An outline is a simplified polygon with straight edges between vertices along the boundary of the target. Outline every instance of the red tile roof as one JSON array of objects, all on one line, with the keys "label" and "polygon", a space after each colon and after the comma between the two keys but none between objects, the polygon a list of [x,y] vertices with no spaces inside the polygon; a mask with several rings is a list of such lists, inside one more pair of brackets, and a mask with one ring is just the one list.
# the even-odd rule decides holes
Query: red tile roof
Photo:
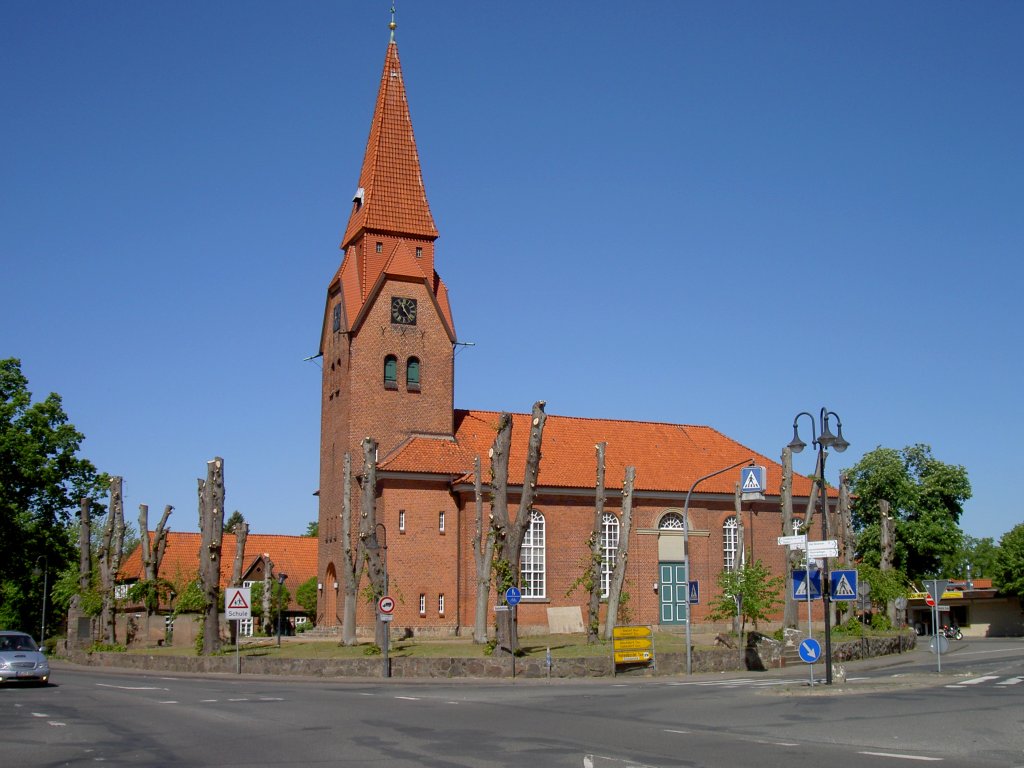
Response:
[{"label": "red tile roof", "polygon": [[[583,489],[595,487],[596,443],[606,442],[606,479],[609,489],[622,482],[626,465],[636,467],[636,490],[686,493],[697,478],[749,458],[766,467],[768,494],[779,495],[782,465],[748,448],[712,428],[704,426],[567,417],[548,414],[544,430],[539,485],[547,487]],[[455,442],[428,437],[413,437],[380,464],[379,471],[440,473],[460,476],[472,472],[473,456],[480,455],[485,477],[489,477],[488,451],[493,443],[500,414],[496,412],[456,410],[455,417]],[[513,414],[513,430],[509,469],[509,483],[521,484],[529,432],[530,414]],[[733,494],[739,469],[703,481],[694,492]],[[794,497],[808,496],[812,480],[794,473]]]},{"label": "red tile roof", "polygon": [[[250,534],[247,539],[243,564],[243,574],[263,553],[268,553],[274,564],[275,573],[287,573],[286,584],[294,600],[297,587],[317,574],[317,538],[304,536],[293,536]],[[172,582],[190,581],[198,576],[198,562],[201,538],[201,533],[170,531],[159,576]],[[236,546],[235,534],[225,534],[222,539],[220,587],[228,586],[232,575]],[[125,580],[140,579],[144,576],[141,560],[141,547],[136,547],[121,566],[120,578]],[[149,532],[151,541],[154,533]]]},{"label": "red tile roof", "polygon": [[364,230],[401,233],[431,239],[438,236],[426,197],[398,53],[397,44],[392,41],[388,46],[377,100],[359,182],[359,186],[365,191],[362,205],[355,203],[341,246],[343,250]]}]

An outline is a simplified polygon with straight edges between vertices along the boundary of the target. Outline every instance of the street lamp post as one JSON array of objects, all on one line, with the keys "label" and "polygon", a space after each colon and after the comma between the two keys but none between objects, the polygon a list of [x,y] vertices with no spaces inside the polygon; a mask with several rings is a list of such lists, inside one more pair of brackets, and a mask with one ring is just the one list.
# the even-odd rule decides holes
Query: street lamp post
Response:
[{"label": "street lamp post", "polygon": [[48,555],[44,554],[36,557],[36,572],[38,576],[38,564],[41,559],[44,564],[42,572],[43,578],[42,612],[41,619],[40,646],[42,646],[45,639],[46,621],[47,596],[48,590]]},{"label": "street lamp post", "polygon": [[[387,560],[387,537],[386,526],[382,523],[376,523],[374,530],[374,546],[383,551],[382,562],[384,573],[384,594],[388,595],[389,583]],[[379,626],[383,625],[381,634],[382,645],[383,677],[390,677],[389,641],[390,627],[378,610],[376,617]]]},{"label": "street lamp post", "polygon": [[743,465],[753,466],[755,459],[751,458],[715,471],[696,479],[688,491],[685,499],[683,513],[684,576],[686,601],[686,639],[687,657],[686,666],[688,675],[692,674],[692,648],[690,586],[690,559],[688,545],[688,537],[689,519],[688,514],[690,499],[693,492],[701,482]]},{"label": "street lamp post", "polygon": [[[838,414],[822,406],[817,423],[810,412],[800,412],[793,419],[793,438],[787,447],[794,453],[800,452],[807,446],[798,435],[798,422],[801,416],[805,416],[810,420],[812,429],[812,443],[818,450],[819,475],[815,480],[819,486],[823,541],[829,539],[828,510],[827,494],[825,482],[825,466],[828,449],[833,449],[837,452],[844,452],[850,444],[843,438],[841,420]],[[824,558],[822,572],[822,595],[824,614],[826,684],[831,685],[833,681],[832,671],[830,599],[828,558]],[[830,429],[830,417],[834,417],[837,425],[837,434],[833,434]],[[806,575],[808,592],[810,592],[810,567]]]},{"label": "street lamp post", "polygon": [[279,587],[277,598],[278,607],[277,614],[277,647],[280,648],[281,644],[281,602],[283,589],[283,585],[287,577],[287,573],[278,573],[277,580]]}]

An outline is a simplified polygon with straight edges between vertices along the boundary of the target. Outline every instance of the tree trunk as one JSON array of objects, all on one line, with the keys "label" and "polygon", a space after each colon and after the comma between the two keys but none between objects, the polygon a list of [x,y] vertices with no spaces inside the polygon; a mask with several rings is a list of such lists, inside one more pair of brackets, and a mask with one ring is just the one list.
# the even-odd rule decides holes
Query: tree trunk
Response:
[{"label": "tree trunk", "polygon": [[235,587],[241,587],[245,555],[245,551],[249,530],[249,526],[247,522],[240,522],[235,525],[233,531],[236,538],[236,544],[233,564],[231,585]]},{"label": "tree trunk", "polygon": [[378,647],[383,647],[388,628],[388,624],[379,620],[375,607],[378,600],[387,593],[387,576],[380,543],[377,537],[376,506],[376,465],[377,443],[373,438],[367,437],[363,439],[363,473],[360,530],[359,536],[361,549],[366,559],[368,576],[372,593],[373,613],[375,617],[375,642]]},{"label": "tree trunk", "polygon": [[[783,449],[781,460],[783,472],[781,492],[782,535],[787,536],[794,535],[793,516],[792,482],[793,482],[792,451],[787,447]],[[786,557],[783,624],[783,628],[796,628],[798,624],[798,605],[793,596],[793,578],[792,573],[797,564],[799,551],[787,546]]]},{"label": "tree trunk", "polygon": [[475,456],[474,463],[475,531],[472,544],[474,556],[476,577],[476,593],[473,637],[474,643],[483,644],[487,642],[487,620],[491,581],[492,562],[494,547],[494,538],[489,526],[483,524],[483,498],[480,456]]},{"label": "tree trunk", "polygon": [[149,537],[148,518],[148,504],[139,504],[139,518],[140,550],[144,580],[151,585],[151,590],[146,600],[145,637],[148,643],[150,637],[152,617],[159,607],[160,598],[159,577],[159,568],[166,545],[167,532],[166,523],[170,513],[173,509],[172,505],[167,505],[157,527],[152,544]]},{"label": "tree trunk", "polygon": [[596,479],[594,519],[590,541],[590,558],[588,579],[590,590],[588,608],[587,637],[588,644],[596,643],[599,635],[599,617],[602,580],[602,535],[605,504],[605,467],[606,442],[601,442],[596,445]]},{"label": "tree trunk", "polygon": [[848,568],[855,567],[856,545],[856,539],[852,521],[852,509],[848,474],[842,471],[839,477],[838,520],[843,546],[843,563]]},{"label": "tree trunk", "polygon": [[[499,429],[491,450],[492,486],[493,490],[492,511],[492,524],[494,532],[494,559],[496,571],[496,585],[500,596],[508,587],[519,584],[522,542],[530,523],[541,458],[541,446],[546,415],[543,401],[537,401],[533,407],[520,503],[514,520],[510,520],[507,499],[509,449],[511,445],[512,417],[504,412],[499,419]],[[497,647],[510,653],[515,653],[517,648],[517,626],[514,609],[508,622],[498,622]]]},{"label": "tree trunk", "polygon": [[99,553],[101,585],[103,596],[101,619],[105,641],[110,644],[116,644],[116,608],[115,587],[123,549],[125,530],[123,511],[123,478],[116,476],[111,478],[110,489],[110,504],[103,534],[103,539]]},{"label": "tree trunk", "polygon": [[626,466],[622,497],[622,515],[619,539],[611,580],[607,604],[607,611],[604,636],[606,640],[611,640],[617,623],[621,596],[627,565],[631,527],[633,491],[635,480],[635,466]]},{"label": "tree trunk", "polygon": [[[746,563],[745,540],[745,531],[742,519],[742,490],[740,482],[736,482],[734,489],[734,514],[737,522],[736,535],[736,552],[734,568],[737,572],[741,572],[745,567]],[[733,633],[739,638],[741,647],[743,643],[743,632],[744,628],[742,619],[744,615],[741,603],[737,603],[736,610],[733,620]]]},{"label": "tree trunk", "polygon": [[90,589],[92,568],[91,561],[91,521],[90,516],[91,500],[87,498],[81,498],[80,505],[79,546],[80,561],[79,580],[79,593],[84,595]]},{"label": "tree trunk", "polygon": [[[880,558],[880,571],[892,571],[895,551],[894,520],[890,513],[891,505],[887,500],[879,500],[881,553]],[[893,626],[899,626],[895,602],[890,600],[886,605],[886,612]]]},{"label": "tree trunk", "polygon": [[198,480],[198,497],[201,544],[198,555],[201,588],[205,603],[203,631],[202,655],[212,655],[220,650],[219,600],[220,574],[225,493],[223,475],[223,458],[217,457],[207,463],[207,478]]},{"label": "tree trunk", "polygon": [[[362,562],[361,553],[357,547],[354,552],[351,525],[352,516],[351,501],[351,455],[346,451],[343,463],[342,535],[344,554],[343,570],[344,600],[342,626],[342,645],[353,646],[357,644],[356,627],[357,592]],[[325,585],[325,588],[333,588],[333,585]]]},{"label": "tree trunk", "polygon": [[273,619],[272,614],[272,606],[271,602],[272,596],[274,563],[270,558],[268,553],[264,553],[263,557],[264,563],[263,571],[264,575],[262,601],[262,622],[264,632],[268,635],[272,634]]}]

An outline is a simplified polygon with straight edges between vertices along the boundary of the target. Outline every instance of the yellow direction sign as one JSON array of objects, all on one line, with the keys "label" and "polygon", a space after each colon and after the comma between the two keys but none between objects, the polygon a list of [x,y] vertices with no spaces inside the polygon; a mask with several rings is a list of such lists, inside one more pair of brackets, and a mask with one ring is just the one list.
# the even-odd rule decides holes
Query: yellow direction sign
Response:
[{"label": "yellow direction sign", "polygon": [[629,638],[650,637],[652,633],[651,627],[645,626],[616,626],[613,630],[613,637],[617,640],[620,638]]},{"label": "yellow direction sign", "polygon": [[617,652],[614,653],[614,660],[616,664],[623,664],[643,662],[647,662],[651,661],[652,655],[649,651],[633,652]]},{"label": "yellow direction sign", "polygon": [[648,650],[652,648],[654,642],[649,638],[623,638],[614,640],[614,651],[625,651]]}]

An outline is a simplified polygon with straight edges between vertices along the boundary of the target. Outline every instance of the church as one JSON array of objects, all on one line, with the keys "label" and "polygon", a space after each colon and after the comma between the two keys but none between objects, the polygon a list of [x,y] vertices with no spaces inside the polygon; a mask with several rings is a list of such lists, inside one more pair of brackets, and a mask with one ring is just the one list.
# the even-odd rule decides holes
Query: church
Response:
[{"label": "church", "polygon": [[[439,236],[426,195],[393,24],[364,155],[341,245],[342,260],[327,287],[319,351],[322,361],[317,624],[327,628],[341,626],[344,600],[342,524],[344,456],[352,457],[352,532],[358,530],[363,437],[378,441],[376,520],[384,526],[389,591],[396,603],[391,631],[431,637],[472,634],[476,588],[472,541],[475,532],[474,459],[480,457],[485,487],[489,479],[488,455],[501,414],[454,406],[457,296],[450,296],[441,275],[447,269],[467,269],[466,262],[436,249]],[[776,540],[782,532],[779,498],[782,467],[709,426],[579,418],[549,413],[544,431],[540,472],[518,580],[522,600],[517,609],[520,634],[549,632],[553,616],[586,618],[587,592],[573,587],[588,566],[595,505],[597,443],[606,442],[606,503],[601,535],[603,588],[607,590],[621,528],[622,484],[627,466],[636,467],[632,523],[621,614],[630,623],[667,627],[703,624],[721,570],[736,567],[744,551],[765,562],[775,574],[783,574],[785,553]],[[522,487],[530,414],[515,413],[509,467],[509,503],[515,505]],[[764,500],[743,502],[737,517],[736,497],[741,465],[750,461],[767,469]],[[794,509],[804,510],[813,483],[807,477],[793,475]],[[360,598],[356,619],[361,634],[373,629],[374,607]],[[738,468],[707,478],[694,491],[684,520],[684,501],[696,480],[733,466]],[[491,591],[488,626],[494,627],[494,608],[503,598]],[[689,555],[689,584],[682,565]]]}]

